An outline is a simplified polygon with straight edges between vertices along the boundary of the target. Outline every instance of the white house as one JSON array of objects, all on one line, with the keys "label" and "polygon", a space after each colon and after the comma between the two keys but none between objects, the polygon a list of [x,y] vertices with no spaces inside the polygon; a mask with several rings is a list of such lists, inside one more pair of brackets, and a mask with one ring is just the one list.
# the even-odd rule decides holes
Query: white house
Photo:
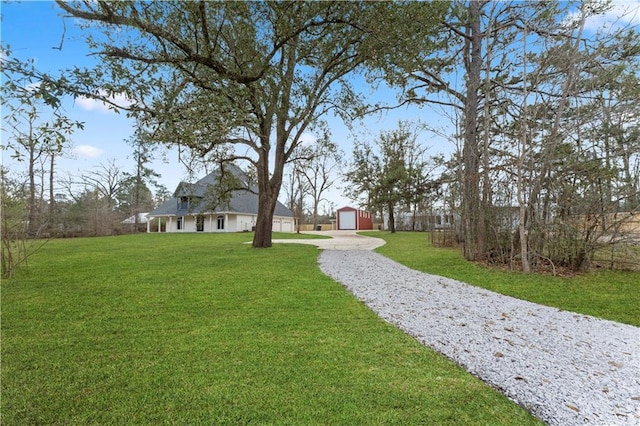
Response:
[{"label": "white house", "polygon": [[[182,182],[178,185],[173,197],[147,215],[147,232],[157,228],[157,232],[239,232],[255,230],[256,221],[258,210],[258,197],[256,193],[248,190],[232,190],[229,201],[212,206],[210,200],[218,185],[220,172],[216,171],[206,176],[194,184]],[[293,213],[281,203],[277,201],[273,221],[273,232],[295,232],[295,223]],[[231,172],[243,185],[247,185],[247,177],[237,166],[228,166],[225,170]]]}]

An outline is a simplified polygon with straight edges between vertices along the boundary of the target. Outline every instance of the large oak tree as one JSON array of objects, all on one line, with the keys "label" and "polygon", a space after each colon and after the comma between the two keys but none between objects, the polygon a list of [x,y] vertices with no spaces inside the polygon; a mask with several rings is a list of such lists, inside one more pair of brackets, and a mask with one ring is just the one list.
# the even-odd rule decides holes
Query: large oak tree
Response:
[{"label": "large oak tree", "polygon": [[[253,247],[271,247],[272,217],[282,182],[284,166],[291,158],[304,132],[310,130],[329,109],[345,110],[359,104],[357,96],[347,77],[362,69],[368,60],[382,55],[393,46],[388,42],[389,26],[396,32],[418,24],[410,21],[400,29],[394,20],[402,15],[400,3],[338,2],[73,2],[57,1],[58,5],[67,13],[88,23],[87,27],[94,36],[90,41],[102,64],[94,70],[76,70],[74,83],[80,91],[97,97],[123,92],[135,102],[128,108],[149,128],[154,128],[155,141],[186,146],[205,156],[218,151],[225,160],[245,160],[253,163],[257,172],[259,207]],[[436,18],[430,22],[424,13],[419,24],[423,30],[431,28]],[[434,16],[441,8],[437,2],[430,9]]]}]

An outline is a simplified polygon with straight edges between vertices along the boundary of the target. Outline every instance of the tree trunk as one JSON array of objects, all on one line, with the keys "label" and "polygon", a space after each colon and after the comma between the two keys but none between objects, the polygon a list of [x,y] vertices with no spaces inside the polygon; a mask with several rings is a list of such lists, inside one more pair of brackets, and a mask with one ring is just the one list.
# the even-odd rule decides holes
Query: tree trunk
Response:
[{"label": "tree trunk", "polygon": [[52,150],[50,159],[49,182],[49,229],[53,228],[54,224],[55,203],[54,180],[55,155],[56,154]]},{"label": "tree trunk", "polygon": [[[283,51],[286,60],[285,71],[279,89],[279,96],[273,99],[263,117],[260,124],[260,148],[258,152],[258,163],[256,164],[259,193],[259,202],[255,233],[252,246],[256,248],[268,248],[272,246],[272,239],[273,217],[284,174],[284,167],[288,157],[286,146],[291,135],[287,130],[287,124],[289,119],[291,88],[293,84],[296,61],[297,37],[290,42],[290,48]],[[272,118],[275,112],[276,120],[275,130],[276,144],[274,158],[273,174],[270,176],[269,158],[270,154],[272,126]]]},{"label": "tree trunk", "polygon": [[[488,240],[487,230],[490,228],[490,224],[493,217],[489,217],[492,203],[492,193],[490,171],[490,153],[489,149],[490,145],[491,129],[492,122],[491,117],[491,103],[490,96],[495,93],[492,92],[491,70],[493,58],[493,43],[487,42],[485,58],[485,76],[483,84],[484,101],[483,104],[483,125],[482,152],[480,156],[482,160],[482,191],[479,212],[478,243],[478,250],[482,257],[486,257],[488,251],[498,246],[497,242],[490,244]],[[494,18],[491,16],[488,23],[487,34],[493,34],[493,24]]]},{"label": "tree trunk", "polygon": [[31,133],[29,137],[30,139],[29,162],[28,166],[29,184],[29,192],[28,215],[28,221],[27,228],[30,235],[34,230],[37,229],[36,218],[36,195],[35,172],[35,164],[36,158],[34,150],[33,142]]},{"label": "tree trunk", "polygon": [[304,193],[302,184],[302,180],[301,173],[297,173],[296,176],[297,176],[299,193],[299,197],[298,201],[297,210],[298,222],[297,233],[300,233],[303,222],[303,217],[304,213],[303,209]]},{"label": "tree trunk", "polygon": [[268,150],[262,150],[258,159],[259,165],[257,168],[257,178],[259,191],[258,196],[258,212],[256,222],[256,228],[252,245],[255,248],[268,248],[272,246],[273,218],[278,196],[282,181],[284,166],[284,159],[280,156],[276,154],[273,175],[269,177],[269,155]]},{"label": "tree trunk", "polygon": [[528,155],[528,128],[527,124],[528,116],[527,99],[528,101],[527,78],[527,47],[526,43],[528,34],[526,23],[524,28],[523,49],[524,52],[523,56],[524,60],[523,65],[523,86],[524,90],[521,122],[522,130],[520,154],[518,159],[517,180],[517,198],[519,206],[519,227],[520,247],[522,270],[525,273],[530,273],[531,269],[529,261],[529,256],[528,233],[526,227],[526,210],[527,206],[524,197],[525,172],[524,167],[524,162]]},{"label": "tree trunk", "polygon": [[389,229],[391,233],[395,233],[396,231],[395,222],[394,211],[394,207],[392,203],[389,203],[388,206],[389,217],[388,219]]},{"label": "tree trunk", "polygon": [[467,61],[467,79],[466,98],[464,108],[464,135],[463,158],[463,188],[462,227],[464,242],[464,255],[467,260],[478,260],[485,256],[484,250],[485,242],[483,239],[485,224],[480,221],[481,198],[479,188],[479,152],[477,132],[478,98],[478,93],[480,85],[480,76],[482,64],[481,51],[482,36],[480,30],[480,20],[481,6],[478,1],[471,1],[469,8],[468,39],[466,49],[471,59]]},{"label": "tree trunk", "polygon": [[417,204],[418,203],[414,204],[412,218],[412,231],[415,231],[416,229],[417,211],[418,207]]},{"label": "tree trunk", "polygon": [[263,166],[258,168],[258,184],[259,188],[258,197],[258,212],[256,222],[256,227],[252,246],[255,248],[268,248],[272,246],[272,238],[273,218],[277,197],[277,190],[275,195],[269,178],[268,163],[268,157],[262,154],[259,159]]},{"label": "tree trunk", "polygon": [[267,191],[260,191],[259,198],[258,213],[256,223],[256,228],[252,245],[255,248],[268,248],[272,246],[272,238],[273,218],[276,202],[275,203],[276,197],[271,194],[267,194]]},{"label": "tree trunk", "polygon": [[316,230],[318,225],[318,206],[319,202],[318,201],[314,199],[313,216],[313,230]]}]

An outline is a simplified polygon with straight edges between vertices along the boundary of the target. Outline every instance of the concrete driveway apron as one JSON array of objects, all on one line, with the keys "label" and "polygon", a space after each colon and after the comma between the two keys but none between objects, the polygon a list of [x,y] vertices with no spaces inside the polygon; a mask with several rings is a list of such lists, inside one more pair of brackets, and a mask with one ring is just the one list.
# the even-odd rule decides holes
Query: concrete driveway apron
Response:
[{"label": "concrete driveway apron", "polygon": [[316,245],[319,249],[330,250],[373,250],[387,243],[383,239],[358,235],[353,230],[343,230],[337,231],[333,231],[312,231],[302,232],[305,234],[313,234],[318,235],[329,236],[332,238],[326,239],[274,239],[271,243],[290,243]]}]

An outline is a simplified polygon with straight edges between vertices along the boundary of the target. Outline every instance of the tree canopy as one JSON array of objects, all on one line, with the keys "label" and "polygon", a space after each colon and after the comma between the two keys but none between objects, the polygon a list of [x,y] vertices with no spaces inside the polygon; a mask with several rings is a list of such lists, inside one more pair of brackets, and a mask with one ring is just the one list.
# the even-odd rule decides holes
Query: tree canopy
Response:
[{"label": "tree canopy", "polygon": [[[639,192],[637,136],[640,39],[637,31],[620,16],[618,22],[597,28],[588,24],[613,8],[608,1],[558,2],[473,1],[455,1],[441,28],[442,39],[447,41],[435,51],[398,50],[385,65],[386,81],[399,89],[401,102],[417,102],[445,107],[452,111],[458,148],[452,163],[457,182],[459,198],[448,207],[459,215],[459,235],[467,259],[519,263],[524,271],[550,263],[582,270],[597,249],[621,240],[621,221],[615,213],[637,211]],[[630,163],[629,151],[635,152]]]},{"label": "tree canopy", "polygon": [[[340,2],[72,2],[57,1],[58,5],[69,14],[86,21],[97,35],[90,38],[93,49],[103,60],[96,70],[76,70],[73,84],[80,92],[91,95],[123,93],[133,102],[127,107],[150,130],[157,142],[183,145],[203,155],[215,153],[226,160],[247,160],[255,166],[259,193],[259,209],[253,247],[269,247],[271,243],[272,215],[282,182],[284,165],[290,160],[304,133],[315,126],[329,110],[348,111],[361,104],[359,97],[347,78],[392,48],[387,28],[393,28],[394,33],[408,28],[396,26],[406,12],[400,3]],[[435,2],[430,8],[424,7],[421,17],[422,41],[448,5]]]},{"label": "tree canopy", "polygon": [[418,140],[417,134],[408,123],[401,122],[396,130],[381,132],[373,144],[366,141],[357,142],[353,148],[353,161],[344,176],[350,184],[350,196],[354,199],[361,199],[361,204],[374,211],[387,213],[388,229],[392,232],[396,232],[395,217],[398,210],[416,208],[423,204],[419,202],[427,197],[431,189],[429,159],[426,155],[426,150]]}]

